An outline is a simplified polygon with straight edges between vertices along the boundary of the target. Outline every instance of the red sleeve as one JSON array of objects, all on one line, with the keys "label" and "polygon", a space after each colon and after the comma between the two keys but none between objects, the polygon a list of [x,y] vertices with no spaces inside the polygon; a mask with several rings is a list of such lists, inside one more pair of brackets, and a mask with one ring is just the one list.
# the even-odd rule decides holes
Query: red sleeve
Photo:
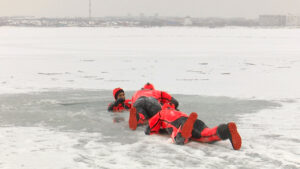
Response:
[{"label": "red sleeve", "polygon": [[117,112],[119,112],[125,110],[125,108],[121,105],[123,104],[120,104],[117,106],[114,105],[114,103],[110,103],[108,106],[108,111]]},{"label": "red sleeve", "polygon": [[125,100],[125,104],[130,110],[132,105],[131,103],[131,100],[129,99],[127,100]]},{"label": "red sleeve", "polygon": [[162,91],[161,94],[161,99],[163,104],[171,102],[172,96],[166,92]]},{"label": "red sleeve", "polygon": [[114,113],[115,112],[123,111],[124,109],[124,108],[120,103],[118,106],[114,106],[113,109]]}]

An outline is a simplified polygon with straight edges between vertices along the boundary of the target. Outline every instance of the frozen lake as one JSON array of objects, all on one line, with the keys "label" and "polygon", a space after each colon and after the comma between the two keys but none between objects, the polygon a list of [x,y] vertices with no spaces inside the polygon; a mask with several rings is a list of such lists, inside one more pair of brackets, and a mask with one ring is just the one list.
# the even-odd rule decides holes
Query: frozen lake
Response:
[{"label": "frozen lake", "polygon": [[[232,28],[209,29],[205,28],[24,28],[0,27],[0,168],[51,168],[159,168],[241,168],[300,168],[299,158],[300,152],[300,113],[300,77],[300,29],[266,29]],[[191,142],[184,146],[172,145],[168,136],[145,136],[141,126],[137,131],[130,131],[127,124],[128,113],[110,113],[106,111],[108,103],[112,101],[112,88],[123,87],[128,99],[135,90],[142,87],[147,82],[152,82],[156,88],[172,93],[180,103],[180,109],[188,113],[195,111],[202,120],[212,127],[224,122],[235,121],[243,140],[241,151],[233,151],[228,140],[212,144],[204,144]]]}]

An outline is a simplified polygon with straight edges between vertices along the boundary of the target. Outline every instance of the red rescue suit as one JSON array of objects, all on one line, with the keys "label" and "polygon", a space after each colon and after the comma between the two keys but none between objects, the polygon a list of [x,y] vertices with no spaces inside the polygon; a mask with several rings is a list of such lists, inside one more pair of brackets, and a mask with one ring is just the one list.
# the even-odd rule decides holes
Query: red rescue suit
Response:
[{"label": "red rescue suit", "polygon": [[166,103],[167,103],[171,102],[172,98],[172,96],[166,92],[157,90],[143,89],[141,89],[134,93],[134,95],[132,97],[132,103],[134,104],[136,100],[142,96],[148,97],[152,97],[159,101],[162,105]]},{"label": "red rescue suit", "polygon": [[114,102],[109,104],[108,107],[108,111],[118,112],[126,110],[129,110],[131,107],[131,100],[127,99],[129,100],[125,100],[124,102],[118,102],[118,100],[117,100]]},{"label": "red rescue suit", "polygon": [[[188,115],[180,111],[176,111],[174,107],[167,104],[165,104],[160,112],[159,112],[154,116],[150,119],[148,121],[148,126],[146,129],[145,134],[149,135],[150,134],[159,133],[160,129],[165,129],[170,135],[171,133],[171,137],[174,143],[178,144],[182,144],[187,143],[189,139],[185,138],[182,137],[181,133],[182,127],[187,120],[188,119]],[[205,124],[205,123],[198,119],[194,123],[192,131],[191,139],[202,142],[211,142],[221,140],[221,139],[217,133],[218,127],[219,126],[212,128],[208,128]]]}]

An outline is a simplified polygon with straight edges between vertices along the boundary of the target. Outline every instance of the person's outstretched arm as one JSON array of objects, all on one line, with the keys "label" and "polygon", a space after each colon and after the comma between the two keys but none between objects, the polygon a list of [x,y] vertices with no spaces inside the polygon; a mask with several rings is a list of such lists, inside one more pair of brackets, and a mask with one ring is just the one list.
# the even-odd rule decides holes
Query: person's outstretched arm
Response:
[{"label": "person's outstretched arm", "polygon": [[161,96],[162,102],[163,104],[171,102],[169,103],[171,103],[175,105],[175,108],[176,110],[179,105],[179,102],[173,97],[168,93],[163,91],[162,90]]},{"label": "person's outstretched arm", "polygon": [[118,106],[119,104],[124,102],[125,100],[122,98],[120,98],[114,102],[109,104],[108,109],[108,111],[115,111],[115,110]]}]

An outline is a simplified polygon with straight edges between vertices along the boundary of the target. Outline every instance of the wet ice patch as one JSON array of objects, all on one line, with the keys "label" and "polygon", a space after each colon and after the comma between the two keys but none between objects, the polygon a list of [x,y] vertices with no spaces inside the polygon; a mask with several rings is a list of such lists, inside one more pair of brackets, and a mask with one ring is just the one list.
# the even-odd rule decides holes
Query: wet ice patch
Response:
[{"label": "wet ice patch", "polygon": [[[103,131],[104,126],[111,126],[114,120],[119,121],[122,119],[127,120],[128,116],[128,112],[120,113],[110,113],[106,110],[109,103],[113,101],[111,91],[91,90],[63,90],[59,91],[39,92],[37,93],[23,94],[1,95],[0,100],[1,104],[0,115],[5,120],[6,124],[11,124],[25,126],[44,124],[52,127],[59,126],[68,129],[72,129],[88,131]],[[190,95],[173,95],[179,102],[179,109],[187,113],[197,112],[200,118],[210,126],[228,122],[237,119],[236,114],[252,113],[262,109],[279,107],[280,104],[263,100],[244,100],[225,97],[204,96]],[[130,98],[133,93],[132,91],[126,91],[126,97]],[[117,125],[122,125],[122,127],[126,127],[127,123],[123,122]]]},{"label": "wet ice patch", "polygon": [[[277,111],[281,110],[281,104],[263,100],[244,100],[226,97],[187,95],[173,95],[180,102],[179,109],[188,114],[193,111],[198,112],[198,117],[211,127],[231,121],[236,121],[243,140],[243,145],[241,151],[234,151],[228,140],[210,144],[191,142],[183,146],[172,144],[169,135],[154,135],[148,136],[144,134],[144,126],[138,127],[136,131],[131,131],[128,126],[128,112],[114,113],[106,111],[108,103],[112,101],[111,91],[95,90],[60,90],[54,91],[20,94],[0,95],[0,126],[0,132],[3,137],[11,137],[11,140],[2,139],[4,150],[2,156],[8,156],[2,164],[4,168],[13,162],[14,168],[52,168],[124,168],[128,166],[136,168],[155,168],[163,164],[168,168],[192,168],[196,167],[209,168],[222,168],[227,165],[233,168],[252,168],[259,163],[267,168],[282,166],[298,166],[295,162],[291,163],[284,160],[275,160],[274,156],[270,157],[261,153],[268,149],[264,140],[269,137],[280,141],[277,148],[274,144],[274,149],[278,149],[278,158],[280,153],[293,156],[294,149],[290,148],[291,154],[285,152],[281,145],[286,137],[282,137],[281,132],[271,134],[262,132],[258,139],[253,135],[256,131],[252,130],[248,131],[247,125],[254,123],[250,129],[261,129],[257,125],[263,122],[256,123],[254,113],[266,109]],[[65,163],[52,164],[57,158],[65,159]],[[15,142],[18,147],[13,147],[13,140],[28,140],[28,143],[19,141]],[[40,160],[35,162],[31,162],[35,156],[39,156]],[[129,99],[132,94],[132,90],[125,93]],[[298,138],[292,138],[293,145],[297,144]],[[23,157],[19,151],[24,151],[28,158]],[[238,118],[246,118],[241,123]],[[24,150],[19,147],[29,147]],[[293,104],[296,102],[283,102]],[[285,126],[288,131],[290,126]]]},{"label": "wet ice patch", "polygon": [[37,74],[42,75],[53,76],[58,75],[63,75],[63,73],[39,73]]},{"label": "wet ice patch", "polygon": [[86,62],[94,62],[96,60],[90,59],[84,59],[79,61]]}]

